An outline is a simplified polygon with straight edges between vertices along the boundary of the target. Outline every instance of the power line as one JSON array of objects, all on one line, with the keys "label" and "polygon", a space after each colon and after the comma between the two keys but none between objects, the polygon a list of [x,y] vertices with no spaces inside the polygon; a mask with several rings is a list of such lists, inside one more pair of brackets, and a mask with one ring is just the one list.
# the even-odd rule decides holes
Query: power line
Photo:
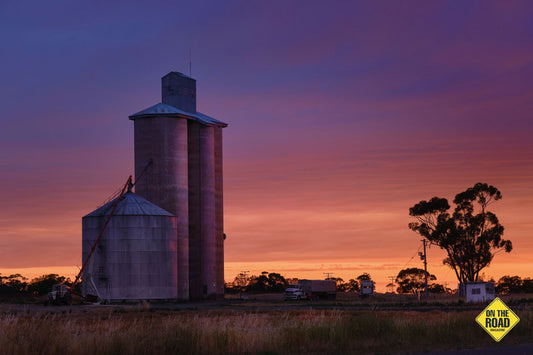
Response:
[{"label": "power line", "polygon": [[421,247],[420,245],[415,253],[402,268],[402,269],[410,263],[418,253],[420,251]]}]

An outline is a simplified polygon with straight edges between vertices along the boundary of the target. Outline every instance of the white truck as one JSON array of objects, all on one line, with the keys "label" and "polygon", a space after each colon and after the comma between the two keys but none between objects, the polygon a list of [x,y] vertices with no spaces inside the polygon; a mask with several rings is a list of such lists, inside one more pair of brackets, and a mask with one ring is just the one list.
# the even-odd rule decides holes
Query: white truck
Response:
[{"label": "white truck", "polygon": [[336,282],[332,280],[299,280],[297,284],[289,285],[285,291],[284,296],[284,300],[292,300],[311,299],[315,300],[322,299],[330,299],[334,300],[336,297]]},{"label": "white truck", "polygon": [[63,284],[56,284],[54,285],[53,286],[52,291],[48,293],[48,303],[55,304],[61,304],[70,305],[72,302],[72,297],[68,288],[67,285]]}]

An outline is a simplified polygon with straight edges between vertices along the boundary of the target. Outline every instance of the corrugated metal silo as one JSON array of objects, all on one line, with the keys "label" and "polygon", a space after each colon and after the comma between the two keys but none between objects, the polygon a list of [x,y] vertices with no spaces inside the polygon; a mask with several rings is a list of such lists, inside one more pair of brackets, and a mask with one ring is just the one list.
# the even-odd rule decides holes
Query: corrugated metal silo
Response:
[{"label": "corrugated metal silo", "polygon": [[[83,277],[83,295],[95,294],[104,300],[110,301],[135,300],[176,299],[178,290],[178,262],[177,217],[150,202],[136,194],[129,192],[123,196],[93,254]],[[82,250],[83,260],[86,259],[107,218],[115,201],[112,201],[82,218]]]}]

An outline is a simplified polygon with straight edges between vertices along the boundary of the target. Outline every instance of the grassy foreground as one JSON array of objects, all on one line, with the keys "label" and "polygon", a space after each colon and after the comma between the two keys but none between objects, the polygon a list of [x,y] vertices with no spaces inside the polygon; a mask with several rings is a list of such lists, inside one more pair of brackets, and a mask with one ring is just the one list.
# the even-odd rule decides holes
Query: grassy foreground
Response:
[{"label": "grassy foreground", "polygon": [[2,354],[168,354],[248,354],[345,353],[404,352],[496,346],[532,342],[533,311],[529,310],[520,314],[521,321],[500,343],[496,343],[474,320],[478,312],[468,311],[447,313],[438,311],[425,312],[349,311],[327,310],[279,311],[256,312],[252,311],[158,311],[147,309],[133,309],[111,308],[99,312],[49,313],[18,312],[0,314],[0,347]]}]

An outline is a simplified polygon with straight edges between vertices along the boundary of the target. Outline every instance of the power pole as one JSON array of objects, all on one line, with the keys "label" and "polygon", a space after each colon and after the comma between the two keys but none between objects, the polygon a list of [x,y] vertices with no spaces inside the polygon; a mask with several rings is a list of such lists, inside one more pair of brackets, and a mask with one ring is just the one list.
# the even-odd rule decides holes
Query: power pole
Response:
[{"label": "power pole", "polygon": [[243,275],[243,280],[245,284],[242,286],[245,287],[246,285],[247,277],[249,273],[249,271],[241,271],[241,275]]},{"label": "power pole", "polygon": [[428,280],[427,263],[426,244],[426,239],[424,239],[422,240],[424,249],[423,253],[423,257],[425,274],[425,296],[426,302],[428,299]]},{"label": "power pole", "polygon": [[331,272],[324,272],[323,274],[327,276],[326,279],[329,279],[333,273]]},{"label": "power pole", "polygon": [[239,298],[242,298],[242,292],[246,289],[247,283],[247,277],[249,273],[249,271],[241,271],[241,275],[243,275],[243,285],[240,285]]},{"label": "power pole", "polygon": [[395,276],[387,276],[389,277],[391,281],[390,283],[391,293],[394,293],[394,284]]}]

